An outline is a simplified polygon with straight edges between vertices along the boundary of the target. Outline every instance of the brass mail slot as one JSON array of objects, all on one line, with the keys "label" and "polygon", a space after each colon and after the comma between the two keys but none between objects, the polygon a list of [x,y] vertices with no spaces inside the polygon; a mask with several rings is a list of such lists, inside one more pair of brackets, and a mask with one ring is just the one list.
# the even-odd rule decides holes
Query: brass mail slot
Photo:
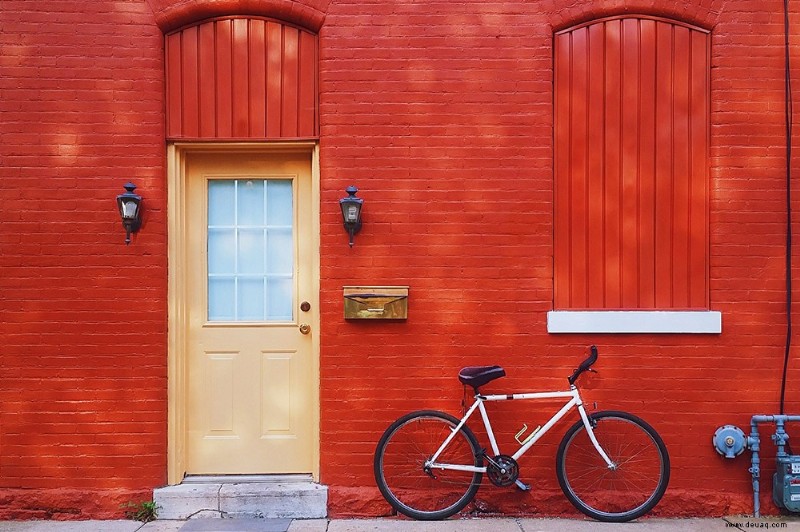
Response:
[{"label": "brass mail slot", "polygon": [[408,287],[400,286],[347,286],[343,288],[344,304],[344,319],[407,319],[408,307]]}]

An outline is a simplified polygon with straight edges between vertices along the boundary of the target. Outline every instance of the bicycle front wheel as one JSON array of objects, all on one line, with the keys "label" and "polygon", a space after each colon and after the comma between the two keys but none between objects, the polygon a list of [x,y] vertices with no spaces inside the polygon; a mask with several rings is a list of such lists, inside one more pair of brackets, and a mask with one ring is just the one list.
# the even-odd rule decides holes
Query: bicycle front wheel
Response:
[{"label": "bicycle front wheel", "polygon": [[[378,487],[385,498],[397,512],[418,520],[435,520],[447,518],[463,509],[475,496],[482,478],[482,473],[463,471],[425,468],[425,464],[453,432],[460,421],[451,415],[435,411],[419,411],[405,415],[393,423],[384,433],[377,446],[374,459],[374,472]],[[437,463],[457,465],[482,467],[483,461],[479,444],[470,429],[464,426],[455,435],[453,439],[437,459]]]},{"label": "bicycle front wheel", "polygon": [[630,521],[649,512],[661,499],[668,485],[670,473],[669,457],[663,441],[653,428],[638,417],[625,412],[608,411],[589,415],[595,438],[613,463],[610,468],[595,448],[581,420],[568,430],[561,442],[557,455],[556,474],[563,492],[573,505],[583,513],[599,521],[612,522]]}]

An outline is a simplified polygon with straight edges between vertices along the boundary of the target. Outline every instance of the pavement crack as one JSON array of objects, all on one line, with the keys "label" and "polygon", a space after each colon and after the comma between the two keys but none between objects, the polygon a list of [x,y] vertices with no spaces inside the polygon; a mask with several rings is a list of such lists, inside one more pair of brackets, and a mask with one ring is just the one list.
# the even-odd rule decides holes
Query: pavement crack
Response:
[{"label": "pavement crack", "polygon": [[738,530],[744,531],[744,528],[742,528],[742,523],[740,522],[732,521],[725,517],[721,518],[726,523],[726,527],[729,528],[734,528]]},{"label": "pavement crack", "polygon": [[191,519],[194,517],[204,512],[213,512],[219,514],[221,518],[222,517],[224,516],[224,512],[220,511],[222,510],[208,508],[204,508],[196,511],[188,515],[183,519],[186,520]]}]

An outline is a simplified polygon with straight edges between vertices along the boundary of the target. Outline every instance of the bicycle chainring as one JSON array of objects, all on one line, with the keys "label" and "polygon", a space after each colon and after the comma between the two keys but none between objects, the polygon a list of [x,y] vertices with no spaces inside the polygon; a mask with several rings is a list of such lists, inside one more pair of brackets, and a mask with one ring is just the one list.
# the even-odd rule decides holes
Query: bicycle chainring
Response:
[{"label": "bicycle chainring", "polygon": [[519,467],[517,463],[512,457],[505,455],[497,455],[487,460],[487,475],[492,483],[496,486],[501,487],[509,486],[515,483],[519,475]]}]

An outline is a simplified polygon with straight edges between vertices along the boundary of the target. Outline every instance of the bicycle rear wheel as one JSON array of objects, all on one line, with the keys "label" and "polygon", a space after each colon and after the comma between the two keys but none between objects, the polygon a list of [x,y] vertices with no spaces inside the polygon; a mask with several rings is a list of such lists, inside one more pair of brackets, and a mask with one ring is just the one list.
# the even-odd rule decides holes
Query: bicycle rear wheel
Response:
[{"label": "bicycle rear wheel", "polygon": [[625,412],[608,411],[589,415],[595,437],[614,465],[610,469],[592,443],[581,420],[568,430],[561,442],[557,453],[556,474],[563,492],[573,505],[583,513],[599,521],[614,522],[630,521],[649,512],[661,499],[668,485],[670,473],[669,457],[663,441],[653,428],[641,419]]},{"label": "bicycle rear wheel", "polygon": [[[385,498],[397,511],[412,518],[422,520],[435,520],[447,518],[463,509],[473,499],[482,479],[482,473],[450,470],[426,470],[424,465],[453,431],[460,421],[451,415],[435,411],[419,411],[405,415],[393,423],[384,433],[377,446],[374,459],[374,473],[378,487]],[[470,429],[463,426],[438,458],[437,462],[457,465],[482,467],[483,461],[479,444]]]}]

